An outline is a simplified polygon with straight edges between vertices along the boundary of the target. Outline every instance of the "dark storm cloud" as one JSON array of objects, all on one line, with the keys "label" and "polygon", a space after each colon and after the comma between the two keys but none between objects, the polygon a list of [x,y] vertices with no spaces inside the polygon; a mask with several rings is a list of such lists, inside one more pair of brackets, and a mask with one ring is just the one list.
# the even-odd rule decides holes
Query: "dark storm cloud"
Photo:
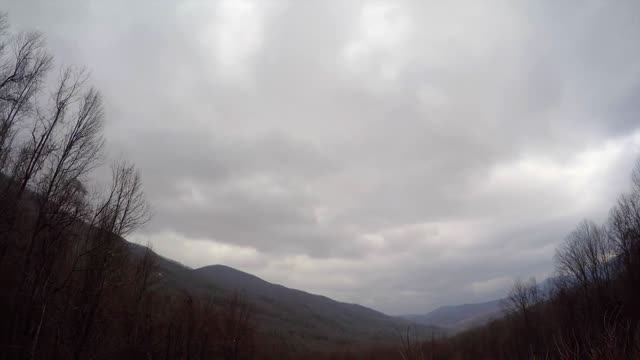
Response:
[{"label": "dark storm cloud", "polygon": [[221,261],[275,281],[393,312],[421,312],[440,304],[490,299],[502,295],[513,277],[549,274],[554,247],[583,215],[602,220],[617,193],[625,187],[629,166],[640,148],[640,123],[637,118],[640,87],[638,6],[635,1],[514,2],[334,1],[108,1],[4,1],[14,27],[44,31],[58,62],[86,65],[105,96],[108,118],[107,135],[112,156],[123,154],[139,165],[156,217],[138,237],[152,239],[161,253],[195,266]]}]

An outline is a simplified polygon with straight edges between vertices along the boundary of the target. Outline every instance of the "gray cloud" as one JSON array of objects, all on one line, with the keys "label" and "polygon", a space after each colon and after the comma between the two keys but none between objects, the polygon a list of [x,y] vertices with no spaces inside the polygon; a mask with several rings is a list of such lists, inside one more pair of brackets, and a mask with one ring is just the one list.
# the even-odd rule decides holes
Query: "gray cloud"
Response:
[{"label": "gray cloud", "polygon": [[638,5],[634,1],[532,2],[516,4],[504,1],[476,2],[370,1],[139,1],[86,2],[82,1],[4,0],[3,5],[16,29],[38,29],[45,32],[58,62],[86,65],[105,96],[108,118],[107,135],[112,156],[126,156],[139,164],[155,214],[154,221],[134,238],[151,239],[161,253],[194,266],[222,262],[284,284],[397,313],[426,311],[437,305],[501,297],[513,277],[534,275],[544,278],[552,269],[553,248],[582,216],[603,220],[617,193],[624,189],[630,165],[640,149],[640,123],[637,119],[640,88]]}]

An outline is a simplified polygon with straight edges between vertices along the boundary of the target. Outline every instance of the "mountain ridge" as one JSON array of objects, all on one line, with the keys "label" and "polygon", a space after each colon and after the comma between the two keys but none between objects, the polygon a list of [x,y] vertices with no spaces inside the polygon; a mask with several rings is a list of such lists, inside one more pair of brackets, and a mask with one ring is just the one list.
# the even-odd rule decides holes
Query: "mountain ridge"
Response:
[{"label": "mountain ridge", "polygon": [[420,324],[436,326],[447,329],[451,332],[456,333],[474,327],[483,325],[494,319],[501,318],[504,314],[503,305],[504,299],[497,299],[479,303],[468,303],[456,305],[448,305],[439,307],[425,314],[410,314],[400,316],[403,318]]},{"label": "mountain ridge", "polygon": [[[289,343],[293,343],[302,349],[313,350],[324,350],[344,346],[365,346],[369,344],[392,344],[396,342],[398,330],[412,327],[417,336],[445,335],[445,331],[435,326],[414,323],[409,320],[391,316],[359,304],[342,302],[327,297],[269,282],[255,275],[221,264],[192,268],[151,251],[155,260],[158,282],[155,287],[164,292],[176,295],[187,294],[209,298],[216,302],[220,302],[237,292],[253,305],[256,323],[262,333],[273,338],[285,339]],[[129,242],[133,256],[142,256],[148,247]]]},{"label": "mountain ridge", "polygon": [[[297,293],[311,296],[321,298],[326,300],[344,305],[355,306],[386,316],[392,316],[378,310],[370,308],[360,304],[342,301],[331,298],[327,296],[289,287],[284,285],[268,281],[250,273],[222,264],[215,264],[193,269],[197,272],[206,272],[212,270],[223,271],[229,273],[235,273],[244,275],[265,284],[282,289],[293,291]],[[239,287],[238,290],[242,290]]]},{"label": "mountain ridge", "polygon": [[[411,325],[411,321],[397,318],[358,304],[342,302],[320,295],[268,282],[254,275],[220,264],[194,269],[194,272],[210,280],[222,289],[242,293],[259,307],[258,316],[262,323],[273,329],[292,328],[288,336],[300,335],[317,339],[324,339],[341,344],[371,342],[395,342],[396,330]],[[425,336],[432,333],[443,334],[442,330],[433,326],[418,324],[417,332]]]}]

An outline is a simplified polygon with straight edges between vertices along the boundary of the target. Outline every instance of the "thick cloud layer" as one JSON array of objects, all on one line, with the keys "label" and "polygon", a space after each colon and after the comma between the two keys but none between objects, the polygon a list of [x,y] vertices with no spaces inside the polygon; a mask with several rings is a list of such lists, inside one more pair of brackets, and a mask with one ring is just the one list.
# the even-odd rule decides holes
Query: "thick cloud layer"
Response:
[{"label": "thick cloud layer", "polygon": [[95,1],[1,0],[15,29],[39,29],[48,35],[50,47],[60,63],[86,65],[107,101],[109,147],[113,157],[124,155],[139,164],[156,217],[135,239],[152,241],[158,252],[192,266],[224,263],[283,284],[374,307],[390,313],[425,312],[438,305],[483,300],[501,296],[514,277],[550,274],[554,248],[583,216],[602,220],[618,192],[624,190],[631,165],[640,150],[640,42],[639,7],[636,1],[443,2],[409,1],[319,1],[197,0]]}]

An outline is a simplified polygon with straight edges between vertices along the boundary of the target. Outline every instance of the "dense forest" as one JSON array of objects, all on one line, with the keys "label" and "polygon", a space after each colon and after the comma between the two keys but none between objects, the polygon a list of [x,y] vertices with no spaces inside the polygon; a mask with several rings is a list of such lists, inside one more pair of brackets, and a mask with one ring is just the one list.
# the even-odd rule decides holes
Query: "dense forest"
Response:
[{"label": "dense forest", "polygon": [[105,165],[103,130],[105,115],[99,92],[90,86],[87,72],[73,68],[57,69],[40,33],[10,33],[6,15],[0,15],[0,359],[262,359],[561,359],[640,359],[640,163],[632,173],[631,190],[620,196],[605,224],[583,221],[555,252],[556,273],[550,286],[540,287],[534,279],[516,282],[505,302],[506,317],[451,337],[435,336],[424,338],[415,334],[410,326],[396,330],[395,345],[364,346],[309,352],[261,333],[253,305],[239,293],[213,297],[210,293],[182,291],[165,287],[157,267],[157,255],[148,247],[133,246],[122,238],[149,221],[149,205],[143,193],[141,178],[134,165],[124,161],[111,164],[111,179],[98,179],[96,169]]}]

